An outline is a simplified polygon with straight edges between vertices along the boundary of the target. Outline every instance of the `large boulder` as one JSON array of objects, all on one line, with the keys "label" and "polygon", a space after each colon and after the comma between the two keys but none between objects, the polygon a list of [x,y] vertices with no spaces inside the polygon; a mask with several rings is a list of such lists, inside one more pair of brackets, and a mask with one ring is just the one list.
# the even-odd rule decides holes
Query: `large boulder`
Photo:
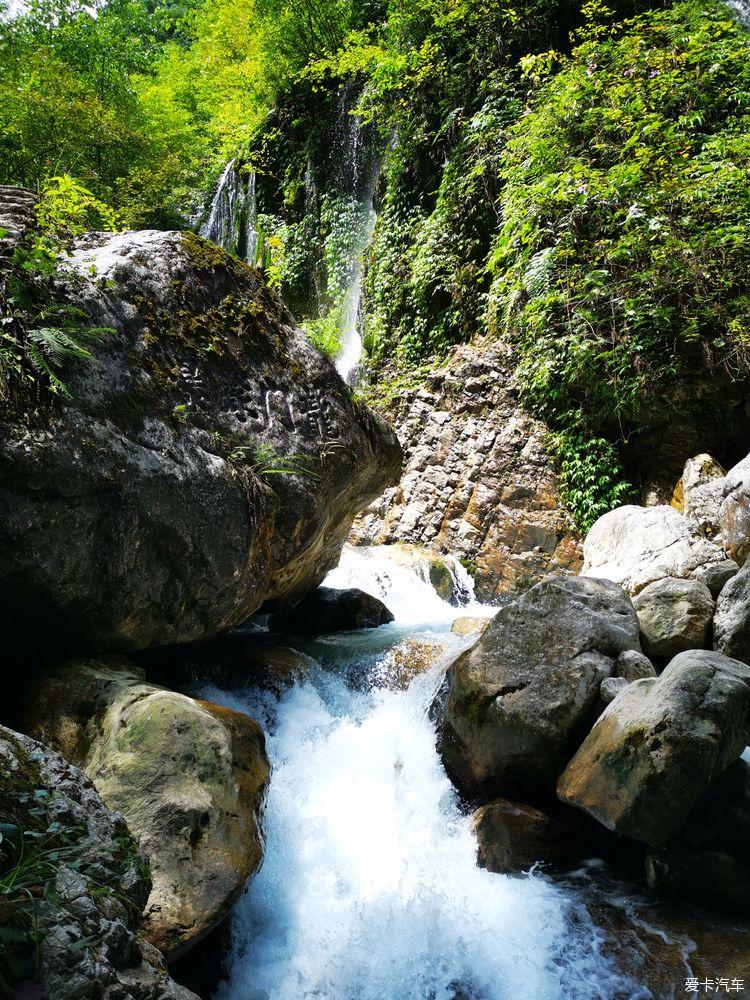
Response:
[{"label": "large boulder", "polygon": [[[731,557],[742,566],[750,552],[750,454],[734,466],[723,476],[712,475],[695,484],[689,492],[689,498],[684,502],[685,513],[696,521],[707,534],[717,538]],[[684,479],[689,470],[686,465]]]},{"label": "large boulder", "polygon": [[649,855],[645,861],[647,884],[655,891],[683,896],[702,904],[718,904],[747,911],[750,901],[750,869],[725,852],[706,850],[682,851],[669,850],[662,853]]},{"label": "large boulder", "polygon": [[576,858],[578,848],[574,831],[562,822],[531,806],[500,798],[481,807],[473,814],[471,828],[477,842],[477,857],[479,866],[496,873],[511,873],[525,871],[541,861],[556,865],[566,865]]},{"label": "large boulder", "polygon": [[603,713],[563,773],[558,784],[558,796],[565,802],[583,809],[608,828],[659,848],[671,840],[683,825],[695,803],[717,777],[736,759],[750,738],[750,666],[711,651],[697,650],[682,653],[673,659],[659,678],[638,680],[627,686]]},{"label": "large boulder", "polygon": [[[26,979],[26,985],[13,992],[13,980],[2,983],[14,996],[55,1000],[111,1000],[128,997],[132,1000],[199,1000],[194,994],[170,980],[163,957],[139,932],[140,917],[149,888],[148,871],[121,815],[108,810],[87,776],[57,753],[23,735],[0,726],[0,818],[4,825],[0,872],[3,877],[16,869],[16,890],[10,877],[4,878],[0,922],[4,932],[2,974]],[[37,983],[42,993],[29,987],[29,981]]]},{"label": "large boulder", "polygon": [[60,373],[69,393],[3,411],[0,420],[0,609],[14,628],[20,615],[92,649],[130,649],[188,641],[218,633],[245,619],[266,600],[291,601],[318,585],[337,560],[355,514],[399,475],[400,447],[384,420],[356,401],[329,361],[311,345],[258,272],[190,233],[148,232],[86,235],[76,242],[60,287],[60,299],[83,311],[101,331],[91,339],[92,359],[72,363]]},{"label": "large boulder", "polygon": [[667,577],[649,584],[632,599],[640,624],[643,644],[647,655],[654,657],[669,658],[684,650],[710,647],[710,632],[715,606],[711,593],[707,586],[699,580],[681,580]]},{"label": "large boulder", "polygon": [[651,583],[670,577],[701,580],[715,595],[737,570],[737,564],[727,558],[723,550],[703,535],[696,524],[669,506],[642,507],[626,505],[609,512],[596,521],[585,540],[583,573],[588,576],[612,580],[632,595],[636,595]]},{"label": "large boulder", "polygon": [[746,563],[737,575],[727,583],[718,598],[713,622],[714,642],[716,649],[728,656],[750,663],[750,563]]},{"label": "large boulder", "polygon": [[249,716],[146,683],[143,672],[122,658],[112,657],[101,660],[79,660],[58,666],[38,680],[30,696],[24,724],[31,734],[65,755],[87,772],[107,806],[122,813],[150,864],[153,884],[144,913],[145,935],[171,960],[197,942],[227,914],[261,863],[263,855],[261,820],[269,769],[261,728]]},{"label": "large boulder", "polygon": [[393,621],[394,616],[381,600],[357,588],[338,589],[327,587],[320,587],[295,605],[272,614],[269,619],[269,629],[273,632],[314,635],[367,628],[375,628]]},{"label": "large boulder", "polygon": [[529,590],[517,601],[500,610],[474,647],[461,654],[448,671],[449,692],[445,712],[445,761],[459,783],[488,790],[513,789],[535,783],[553,783],[579,730],[590,720],[602,679],[612,674],[620,652],[639,649],[639,624],[630,599],[619,587],[605,580],[549,577]]}]

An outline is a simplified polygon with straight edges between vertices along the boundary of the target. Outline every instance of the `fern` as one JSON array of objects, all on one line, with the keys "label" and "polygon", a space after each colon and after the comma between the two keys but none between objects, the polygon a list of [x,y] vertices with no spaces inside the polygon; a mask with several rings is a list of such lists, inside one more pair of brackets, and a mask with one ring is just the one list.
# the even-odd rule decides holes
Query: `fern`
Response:
[{"label": "fern", "polygon": [[26,331],[26,354],[33,369],[39,374],[48,378],[51,392],[70,397],[70,392],[58,373],[69,361],[76,359],[92,360],[92,354],[85,344],[103,331],[98,328],[76,328],[41,327]]}]

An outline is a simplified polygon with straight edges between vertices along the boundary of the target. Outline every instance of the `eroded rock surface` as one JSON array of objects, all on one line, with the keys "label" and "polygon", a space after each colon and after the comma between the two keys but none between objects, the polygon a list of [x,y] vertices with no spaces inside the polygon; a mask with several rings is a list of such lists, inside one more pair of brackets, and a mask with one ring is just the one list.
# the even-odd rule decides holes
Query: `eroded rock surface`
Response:
[{"label": "eroded rock surface", "polygon": [[457,347],[446,367],[433,371],[421,387],[401,391],[385,409],[406,452],[405,470],[399,485],[388,489],[356,522],[350,539],[356,543],[411,542],[461,557],[472,567],[479,599],[490,602],[517,580],[537,579],[556,569],[578,572],[581,560],[580,545],[560,507],[557,482],[551,457],[543,445],[544,425],[523,411],[510,387],[510,366],[505,347],[499,344],[485,344],[477,348]]},{"label": "eroded rock surface", "polygon": [[461,786],[502,790],[536,783],[553,784],[580,729],[590,719],[602,680],[612,674],[619,655],[625,650],[639,650],[639,624],[630,599],[619,587],[605,580],[548,577],[498,613],[476,643],[453,663],[448,672],[449,693],[446,708],[445,761]]},{"label": "eroded rock surface", "polygon": [[317,585],[336,563],[355,514],[399,476],[400,448],[384,420],[354,401],[330,361],[314,349],[257,272],[191,234],[150,232],[86,235],[76,242],[61,296],[82,307],[96,326],[110,329],[94,339],[92,362],[79,362],[61,373],[71,397],[56,397],[36,416],[6,410],[0,419],[0,606],[10,627],[33,605],[34,626],[71,637],[79,648],[128,649],[188,641],[218,633],[245,619],[267,599],[294,600]]},{"label": "eroded rock surface", "polygon": [[[39,926],[39,962],[35,972],[30,960],[30,976],[51,1000],[198,1000],[193,993],[170,980],[162,955],[140,935],[138,924],[149,886],[148,876],[121,815],[107,808],[88,777],[56,752],[31,739],[0,726],[0,810],[2,821],[45,833],[48,852],[59,850],[59,860],[48,859],[55,892],[37,903]],[[13,918],[6,905],[2,918],[7,929]],[[29,817],[29,799],[38,816]],[[3,898],[8,905],[12,895]]]},{"label": "eroded rock surface", "polygon": [[583,573],[588,576],[612,580],[634,596],[650,584],[668,577],[699,580],[707,585],[712,594],[717,594],[738,568],[720,547],[705,537],[696,524],[670,506],[640,507],[626,504],[598,518],[585,539]]},{"label": "eroded rock surface", "polygon": [[25,724],[31,733],[83,767],[107,805],[123,814],[150,865],[153,885],[145,908],[144,927],[147,938],[171,959],[193,945],[225,916],[263,860],[261,821],[265,790],[270,771],[261,728],[249,716],[149,684],[141,670],[122,658],[112,657],[101,660],[74,661],[57,667],[39,680],[30,698]]},{"label": "eroded rock surface", "polygon": [[750,666],[711,651],[697,650],[679,653],[657,679],[644,678],[627,686],[605,710],[559,779],[558,795],[564,802],[581,808],[610,829],[659,848],[677,835],[701,794],[733,763],[750,739]]},{"label": "eroded rock surface", "polygon": [[393,621],[394,616],[381,600],[357,588],[338,589],[327,587],[320,587],[293,606],[272,614],[269,619],[269,630],[286,633],[314,635],[367,628],[375,628]]}]

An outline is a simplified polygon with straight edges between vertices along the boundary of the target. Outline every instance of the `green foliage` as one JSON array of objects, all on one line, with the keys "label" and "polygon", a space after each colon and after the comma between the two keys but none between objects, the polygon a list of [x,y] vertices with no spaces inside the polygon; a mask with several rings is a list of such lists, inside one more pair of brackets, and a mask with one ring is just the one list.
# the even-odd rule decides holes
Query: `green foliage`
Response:
[{"label": "green foliage", "polygon": [[230,456],[233,461],[248,466],[257,477],[264,479],[270,476],[300,476],[311,479],[319,479],[318,475],[310,468],[308,457],[296,454],[281,456],[277,453],[273,445],[262,443],[257,445],[241,446],[235,449]]},{"label": "green foliage", "polygon": [[320,351],[330,357],[335,357],[340,353],[342,346],[341,330],[342,324],[338,310],[331,310],[328,314],[314,319],[307,320],[302,327],[311,343]]},{"label": "green foliage", "polygon": [[600,516],[627,500],[634,492],[622,468],[616,448],[610,441],[602,438],[590,438],[570,431],[550,435],[550,443],[558,463],[560,501],[570,513],[575,525],[582,534],[586,533]]},{"label": "green foliage", "polygon": [[626,440],[658,418],[686,405],[685,386],[700,371],[711,371],[713,391],[720,398],[722,381],[749,373],[750,298],[745,278],[750,268],[750,54],[746,33],[735,24],[722,3],[687,1],[609,29],[597,22],[563,66],[539,91],[532,111],[512,129],[504,160],[503,222],[492,257],[491,327],[512,339],[519,353],[518,383],[525,401],[556,428],[581,428],[588,436]]}]

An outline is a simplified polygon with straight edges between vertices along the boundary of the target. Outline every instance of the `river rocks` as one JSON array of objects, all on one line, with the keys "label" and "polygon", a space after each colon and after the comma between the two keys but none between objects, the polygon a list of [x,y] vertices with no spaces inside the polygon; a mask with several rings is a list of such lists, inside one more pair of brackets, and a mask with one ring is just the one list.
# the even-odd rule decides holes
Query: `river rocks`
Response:
[{"label": "river rocks", "polygon": [[387,553],[388,560],[398,566],[402,566],[423,576],[430,584],[441,599],[456,606],[463,595],[458,588],[454,569],[451,564],[456,561],[444,556],[432,549],[416,545],[402,543],[388,544]]},{"label": "river rocks", "polygon": [[566,863],[576,856],[575,840],[572,830],[538,809],[501,798],[493,801],[479,808],[472,817],[472,830],[477,840],[477,857],[479,866],[497,873],[506,873],[526,871],[538,862]]},{"label": "river rocks", "polygon": [[620,691],[627,687],[629,682],[623,677],[614,676],[610,677],[605,677],[601,682],[599,692],[601,700],[605,705],[608,704],[616,698]]},{"label": "river rocks", "polygon": [[709,537],[717,533],[717,522],[718,506],[716,499],[720,492],[720,482],[727,473],[710,455],[703,453],[687,460],[680,480],[675,490],[672,505],[687,517],[696,522]]},{"label": "river rocks", "polygon": [[553,782],[579,729],[590,720],[602,679],[611,675],[620,652],[639,647],[639,625],[631,601],[619,587],[605,580],[549,577],[529,590],[517,601],[500,610],[474,647],[458,657],[448,672],[449,694],[446,706],[446,764],[461,784],[490,790]]},{"label": "river rocks", "polygon": [[750,563],[746,563],[738,574],[729,581],[718,597],[714,619],[714,644],[718,650],[728,656],[732,656],[745,662],[750,662]]},{"label": "river rocks", "polygon": [[24,613],[33,616],[34,626],[72,639],[78,648],[133,649],[205,638],[241,622],[267,600],[293,601],[317,585],[336,563],[355,514],[399,476],[400,448],[385,421],[354,400],[330,361],[313,348],[257,272],[192,234],[149,232],[87,235],[76,241],[60,294],[109,331],[94,337],[91,362],[79,362],[60,373],[71,395],[50,398],[40,414],[3,411],[0,420],[0,609],[5,608],[7,628],[17,628]]},{"label": "river rocks", "polygon": [[608,828],[659,848],[677,834],[701,794],[737,757],[750,738],[750,667],[715,652],[697,650],[682,653],[673,659],[659,678],[634,681],[607,707],[558,781],[558,795],[564,802],[582,808]]},{"label": "river rocks", "polygon": [[729,555],[740,565],[744,564],[750,551],[750,454],[734,466],[722,477],[714,476],[698,484],[691,490],[689,503],[685,504],[685,512],[696,520],[708,535],[717,537]]},{"label": "river rocks", "polygon": [[320,587],[297,604],[271,615],[269,619],[269,630],[273,632],[314,635],[367,628],[376,628],[394,620],[394,616],[379,599],[357,588],[337,589],[326,587]]},{"label": "river rocks", "polygon": [[455,634],[462,636],[469,636],[483,633],[492,619],[488,618],[471,616],[459,616],[453,622],[451,626],[451,631]]},{"label": "river rocks", "polygon": [[120,658],[77,661],[59,666],[39,681],[30,699],[26,720],[29,731],[65,754],[84,769],[109,807],[122,812],[150,864],[153,884],[145,909],[144,928],[148,939],[172,959],[196,942],[224,917],[262,861],[261,817],[269,771],[262,731],[249,716],[145,683],[143,672]]},{"label": "river rocks", "polygon": [[644,654],[637,650],[624,650],[618,657],[615,664],[614,676],[623,678],[629,682],[645,677],[656,677],[656,672],[651,662]]},{"label": "river rocks", "polygon": [[684,650],[710,647],[710,632],[715,604],[708,587],[700,581],[665,578],[649,584],[634,597],[633,602],[640,623],[642,640],[646,653],[653,657],[669,658]]},{"label": "river rocks", "polygon": [[578,572],[581,559],[580,545],[561,507],[552,457],[543,444],[545,427],[522,409],[511,387],[512,362],[506,345],[491,343],[455,348],[445,366],[433,370],[422,385],[401,390],[382,407],[395,428],[406,453],[406,467],[399,485],[389,489],[356,521],[351,538],[356,544],[410,542],[458,555],[470,566],[479,599],[491,604],[499,594],[513,589],[514,583],[538,579],[556,569]]},{"label": "river rocks", "polygon": [[[5,930],[20,929],[21,940],[4,939],[5,957],[27,963],[26,975],[52,1000],[199,1000],[194,994],[169,979],[162,955],[139,935],[138,922],[149,888],[148,875],[121,815],[108,810],[86,775],[57,753],[27,737],[0,726],[0,797],[3,821],[45,835],[47,868],[37,876],[49,886],[42,896],[42,886],[34,887],[35,901],[4,888],[1,921]],[[39,936],[38,966],[34,967],[32,939],[23,937],[24,911],[30,919],[32,905],[36,908]],[[3,867],[13,855],[16,837],[7,826],[4,831]],[[16,996],[42,996],[27,985]]]},{"label": "river rocks", "polygon": [[746,908],[750,903],[750,869],[740,864],[735,858],[724,852],[703,850],[699,851],[668,851],[662,854],[651,854],[646,859],[647,884],[655,891],[673,893],[687,897],[701,903],[718,904],[735,908]]},{"label": "river rocks", "polygon": [[585,540],[583,573],[589,576],[613,580],[634,596],[651,583],[670,577],[699,580],[707,585],[712,594],[717,594],[726,582],[737,570],[737,564],[728,559],[722,549],[704,536],[697,525],[669,506],[641,507],[626,505],[604,515],[596,521]]},{"label": "river rocks", "polygon": [[445,652],[441,642],[415,636],[410,636],[395,646],[379,663],[372,680],[378,684],[391,689],[402,690],[406,689],[415,677],[431,669]]}]

